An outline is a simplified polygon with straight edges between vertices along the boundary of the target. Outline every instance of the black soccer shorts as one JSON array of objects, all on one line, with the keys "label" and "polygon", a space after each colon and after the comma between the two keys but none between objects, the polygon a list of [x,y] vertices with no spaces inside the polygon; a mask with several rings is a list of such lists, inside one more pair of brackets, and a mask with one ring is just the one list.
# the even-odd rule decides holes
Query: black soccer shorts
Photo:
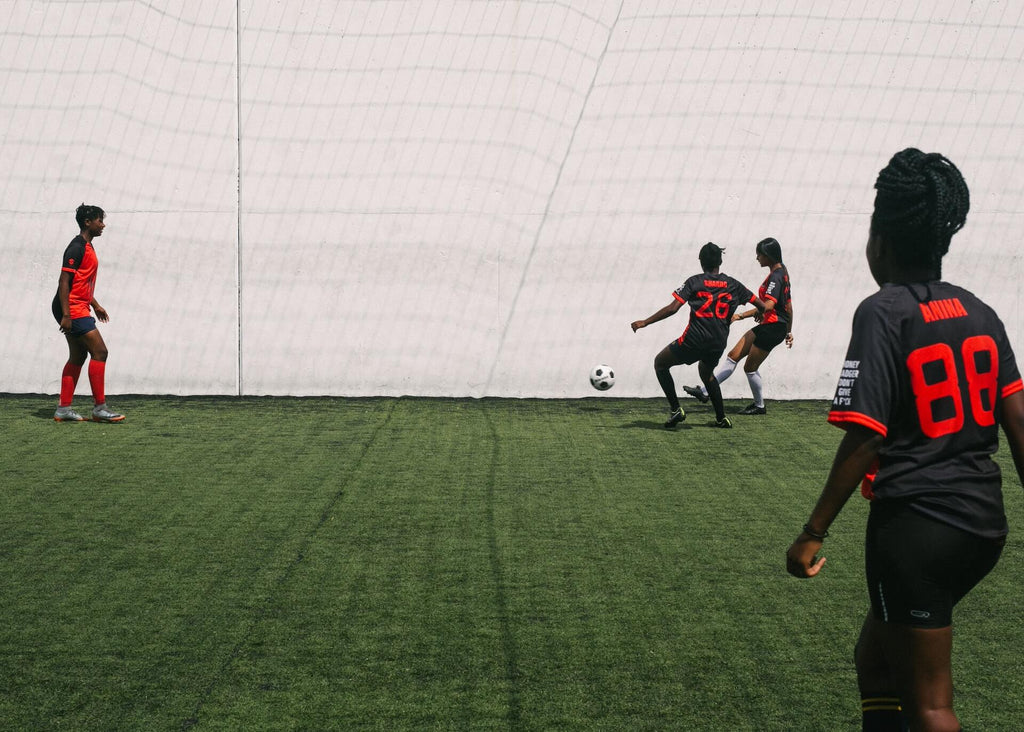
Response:
[{"label": "black soccer shorts", "polygon": [[724,352],[724,347],[700,348],[696,348],[684,342],[680,344],[679,340],[674,340],[668,344],[669,350],[673,357],[675,365],[690,365],[697,362],[704,362],[709,364],[713,367],[717,364]]},{"label": "black soccer shorts", "polygon": [[789,329],[788,324],[781,321],[777,321],[772,323],[763,323],[758,325],[753,328],[754,338],[754,345],[766,352],[769,352],[784,341]]},{"label": "black soccer shorts", "polygon": [[1005,540],[981,537],[914,511],[908,500],[883,500],[873,501],[868,521],[865,549],[866,576],[873,615],[880,621],[922,628],[944,628],[952,624],[952,608],[997,564]]}]

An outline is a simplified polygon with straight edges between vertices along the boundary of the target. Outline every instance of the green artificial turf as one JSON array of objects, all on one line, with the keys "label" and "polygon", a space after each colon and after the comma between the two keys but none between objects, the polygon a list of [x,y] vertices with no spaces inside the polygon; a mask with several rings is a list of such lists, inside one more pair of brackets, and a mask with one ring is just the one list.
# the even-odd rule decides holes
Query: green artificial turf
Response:
[{"label": "green artificial turf", "polygon": [[[194,730],[819,730],[860,729],[852,649],[866,606],[861,559],[866,502],[855,496],[832,527],[822,576],[799,582],[785,573],[784,554],[817,498],[841,433],[826,424],[824,402],[771,403],[766,417],[733,416],[734,430],[713,429],[710,409],[688,399],[689,419],[672,433],[661,428],[667,410],[659,400],[343,399],[121,397],[111,404],[129,418],[122,424],[54,424],[53,397],[0,396],[0,718],[3,729]],[[968,729],[1013,729],[1024,716],[1024,628],[1018,619],[1022,550],[1014,531],[997,570],[957,608],[954,660],[958,712]],[[1000,451],[1011,527],[1024,525],[1020,485],[1005,450]]]}]

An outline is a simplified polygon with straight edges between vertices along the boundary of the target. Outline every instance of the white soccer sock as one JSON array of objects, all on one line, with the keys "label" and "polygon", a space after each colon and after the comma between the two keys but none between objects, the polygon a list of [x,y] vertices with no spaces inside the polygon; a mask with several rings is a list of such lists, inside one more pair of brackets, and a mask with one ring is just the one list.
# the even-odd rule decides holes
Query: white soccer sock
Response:
[{"label": "white soccer sock", "polygon": [[[736,368],[738,362],[732,359],[727,356],[723,365],[715,375],[715,378],[720,384],[729,378]],[[708,394],[707,388],[702,384],[700,387],[701,392],[706,395]]]},{"label": "white soccer sock", "polygon": [[747,379],[750,386],[754,401],[755,406],[760,407],[764,407],[763,396],[763,385],[762,378],[758,370],[751,372],[746,372]]}]

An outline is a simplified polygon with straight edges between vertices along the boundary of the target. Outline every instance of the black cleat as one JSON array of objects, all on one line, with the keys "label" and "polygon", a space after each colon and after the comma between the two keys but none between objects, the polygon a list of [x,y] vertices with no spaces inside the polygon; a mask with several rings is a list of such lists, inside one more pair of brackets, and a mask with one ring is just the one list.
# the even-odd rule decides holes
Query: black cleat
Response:
[{"label": "black cleat", "polygon": [[730,421],[728,417],[724,417],[720,420],[716,420],[715,427],[719,428],[730,429],[733,427],[731,420]]},{"label": "black cleat", "polygon": [[679,409],[672,412],[668,420],[664,424],[665,429],[672,429],[679,423],[685,420],[686,416],[685,411]]},{"label": "black cleat", "polygon": [[684,392],[702,403],[707,403],[709,399],[708,395],[704,394],[700,387],[692,387],[683,385]]},{"label": "black cleat", "polygon": [[766,415],[766,406],[760,406],[760,407],[753,403],[752,403],[746,407],[739,412],[739,414],[744,415]]}]

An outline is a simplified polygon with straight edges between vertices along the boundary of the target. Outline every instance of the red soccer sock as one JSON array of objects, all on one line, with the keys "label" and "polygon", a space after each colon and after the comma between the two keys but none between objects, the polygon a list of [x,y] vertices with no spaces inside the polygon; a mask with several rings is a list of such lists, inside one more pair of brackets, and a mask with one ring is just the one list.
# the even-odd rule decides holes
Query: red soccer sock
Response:
[{"label": "red soccer sock", "polygon": [[88,370],[88,374],[95,405],[101,405],[105,403],[105,361],[100,361],[90,360]]},{"label": "red soccer sock", "polygon": [[65,365],[62,374],[60,391],[59,406],[63,407],[67,407],[72,404],[75,390],[83,366],[74,364],[69,361]]}]

